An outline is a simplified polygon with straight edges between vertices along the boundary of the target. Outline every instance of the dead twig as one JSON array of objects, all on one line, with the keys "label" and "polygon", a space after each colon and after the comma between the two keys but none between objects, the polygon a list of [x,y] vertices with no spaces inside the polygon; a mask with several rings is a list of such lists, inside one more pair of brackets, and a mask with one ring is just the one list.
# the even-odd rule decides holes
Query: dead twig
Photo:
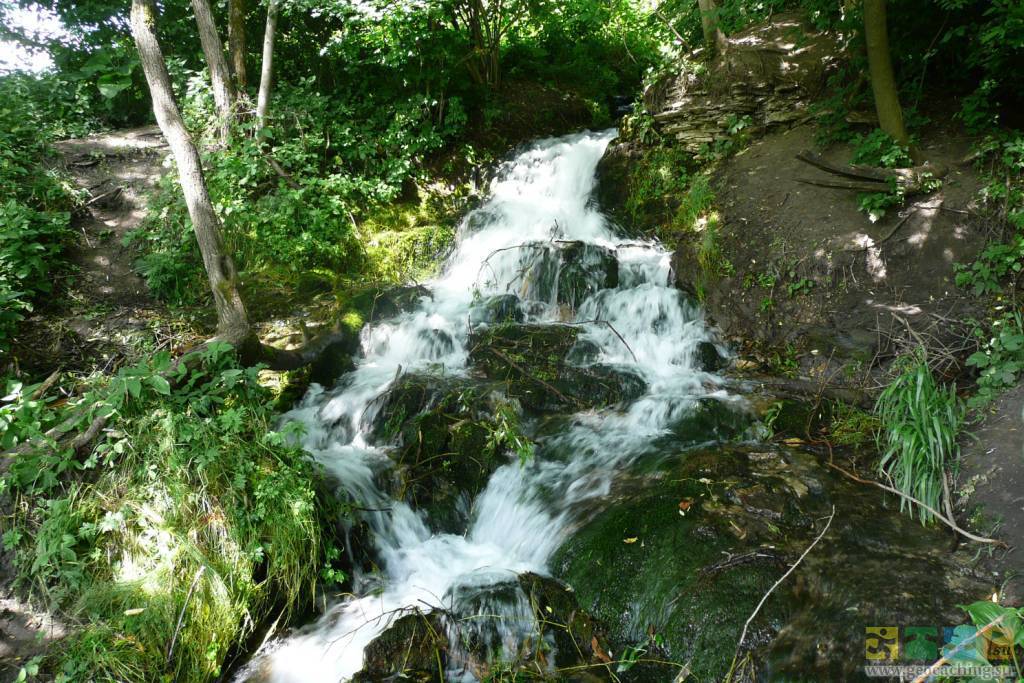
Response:
[{"label": "dead twig", "polygon": [[944,524],[954,531],[973,541],[986,544],[990,544],[1005,548],[1009,547],[1006,543],[1000,540],[983,537],[974,534],[959,527],[956,522],[929,505],[895,488],[874,480],[864,479],[855,475],[832,462],[828,462],[828,466],[838,471],[856,482],[868,485],[872,485],[899,496],[925,509],[931,513]]},{"label": "dead twig", "polygon": [[826,534],[834,518],[836,510],[833,504],[831,513],[823,529],[785,573],[769,588],[746,621],[743,628],[729,672],[726,676],[726,680],[730,680],[736,665],[738,656],[746,637],[749,626],[756,617],[763,605],[778,586],[782,584]]}]

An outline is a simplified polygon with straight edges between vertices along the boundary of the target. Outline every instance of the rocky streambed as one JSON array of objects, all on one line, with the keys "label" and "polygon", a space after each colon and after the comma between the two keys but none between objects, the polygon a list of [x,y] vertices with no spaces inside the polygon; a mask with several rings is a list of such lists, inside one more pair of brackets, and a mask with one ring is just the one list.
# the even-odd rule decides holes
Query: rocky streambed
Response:
[{"label": "rocky streambed", "polygon": [[[252,681],[511,680],[721,680],[731,666],[740,679],[851,680],[863,675],[865,627],[880,625],[956,624],[965,621],[955,605],[989,595],[992,585],[956,559],[950,535],[919,527],[876,489],[854,483],[828,466],[829,454],[804,443],[767,441],[758,406],[764,401],[738,394],[721,374],[730,357],[690,298],[674,286],[666,249],[619,234],[592,199],[596,168],[613,131],[540,141],[504,164],[492,186],[492,198],[465,218],[457,246],[440,277],[363,329],[355,366],[330,386],[315,385],[289,416],[305,424],[304,446],[338,482],[338,491],[361,511],[353,526],[355,578],[352,595],[337,596],[318,619],[265,646],[238,678]],[[739,649],[740,634],[761,598],[828,526],[820,541],[759,611]]]}]

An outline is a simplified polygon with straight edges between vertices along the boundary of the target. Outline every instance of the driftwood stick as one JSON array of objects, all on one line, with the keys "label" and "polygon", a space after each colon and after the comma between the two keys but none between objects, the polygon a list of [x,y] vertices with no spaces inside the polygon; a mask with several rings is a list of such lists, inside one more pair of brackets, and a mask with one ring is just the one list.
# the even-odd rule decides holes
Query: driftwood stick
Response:
[{"label": "driftwood stick", "polygon": [[1006,548],[1007,544],[1001,540],[978,536],[959,527],[955,521],[948,518],[936,509],[920,500],[880,482],[873,480],[864,479],[853,474],[830,461],[827,465],[853,480],[863,484],[872,485],[899,496],[911,502],[920,506],[930,512],[940,521],[954,531],[973,541],[986,544],[990,544]]},{"label": "driftwood stick", "polygon": [[725,680],[730,680],[750,625],[774,590],[788,578],[810,552],[821,540],[829,529],[835,515],[836,510],[833,504],[831,513],[823,529],[784,574],[769,588],[746,621],[743,628],[730,669]]}]

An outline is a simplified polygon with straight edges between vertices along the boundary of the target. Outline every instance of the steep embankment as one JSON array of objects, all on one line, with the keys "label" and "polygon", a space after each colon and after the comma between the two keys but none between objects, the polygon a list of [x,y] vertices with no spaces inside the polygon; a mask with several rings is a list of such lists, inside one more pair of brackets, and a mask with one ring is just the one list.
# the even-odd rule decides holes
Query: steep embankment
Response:
[{"label": "steep embankment", "polygon": [[[963,361],[977,348],[974,320],[986,317],[986,302],[955,284],[956,263],[971,263],[997,231],[979,201],[985,181],[972,155],[977,138],[965,132],[949,102],[925,102],[920,107],[930,120],[917,128],[918,150],[939,181],[873,220],[860,206],[864,194],[835,186],[845,181],[797,158],[812,150],[827,164],[843,168],[856,154],[851,144],[819,144],[822,133],[814,113],[830,115],[821,99],[831,68],[844,59],[841,40],[815,33],[788,16],[732,37],[723,53],[703,71],[685,63],[679,72],[653,85],[645,95],[646,112],[611,147],[601,163],[600,195],[619,222],[637,232],[653,232],[676,241],[672,272],[679,287],[701,297],[708,319],[740,354],[729,373],[785,374],[812,396],[842,395],[868,407],[888,380],[894,358],[924,346],[931,367],[946,379],[969,385]],[[982,533],[994,533],[1013,545],[1023,545],[1024,505],[1017,483],[1024,479],[1021,431],[1021,392],[1013,389],[980,416],[973,436],[964,435],[956,514]],[[1002,550],[983,553],[987,565],[1005,577],[1020,568],[1021,557]],[[847,123],[857,128],[855,121],[872,121],[869,112],[848,114]],[[1010,604],[1020,598],[1020,585],[1003,586]],[[861,425],[862,441],[870,440],[870,425]],[[866,134],[875,128],[872,122],[859,130]],[[665,176],[682,178],[678,183],[664,182]]]}]

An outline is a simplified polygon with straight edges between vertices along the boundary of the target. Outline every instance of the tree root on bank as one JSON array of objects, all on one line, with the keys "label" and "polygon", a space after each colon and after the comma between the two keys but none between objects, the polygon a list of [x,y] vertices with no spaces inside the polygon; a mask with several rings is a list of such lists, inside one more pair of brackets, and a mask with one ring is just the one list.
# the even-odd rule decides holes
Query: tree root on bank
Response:
[{"label": "tree root on bank", "polygon": [[827,161],[819,154],[811,151],[805,151],[796,155],[797,159],[834,176],[846,179],[821,179],[797,178],[798,182],[823,187],[869,193],[888,192],[895,188],[907,194],[913,194],[929,191],[931,182],[946,176],[947,169],[927,163],[910,168],[888,169],[856,164],[838,166]]}]

